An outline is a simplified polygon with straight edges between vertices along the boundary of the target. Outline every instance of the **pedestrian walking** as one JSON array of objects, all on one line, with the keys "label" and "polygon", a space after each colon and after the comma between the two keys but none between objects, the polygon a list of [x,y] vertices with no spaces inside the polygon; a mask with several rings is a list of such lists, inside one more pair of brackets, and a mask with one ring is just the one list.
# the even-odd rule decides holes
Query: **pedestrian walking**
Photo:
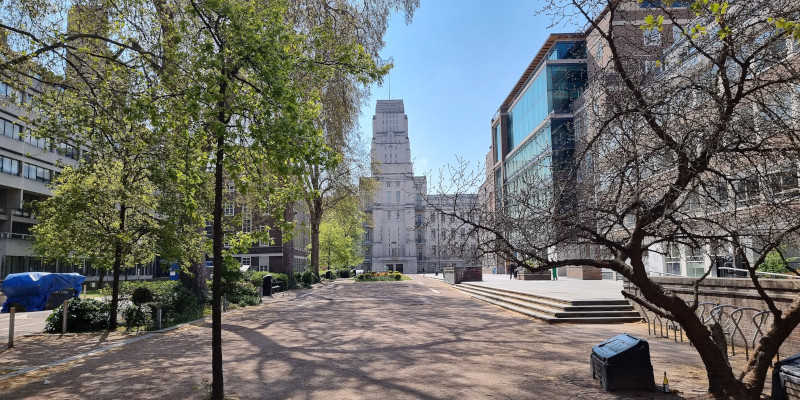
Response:
[{"label": "pedestrian walking", "polygon": [[555,268],[552,268],[552,280],[558,280],[558,277],[557,268],[553,267]]},{"label": "pedestrian walking", "polygon": [[514,276],[514,269],[510,266],[505,267],[507,268],[509,275],[509,279],[512,279]]}]

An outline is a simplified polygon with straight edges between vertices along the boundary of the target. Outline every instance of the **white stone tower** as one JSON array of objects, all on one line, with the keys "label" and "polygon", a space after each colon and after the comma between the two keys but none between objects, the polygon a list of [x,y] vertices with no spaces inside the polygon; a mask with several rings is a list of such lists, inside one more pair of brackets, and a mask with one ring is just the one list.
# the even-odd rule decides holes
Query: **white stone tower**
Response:
[{"label": "white stone tower", "polygon": [[379,173],[374,177],[380,186],[375,195],[372,207],[373,227],[368,233],[367,248],[364,262],[374,271],[396,270],[405,273],[417,273],[417,258],[423,259],[424,253],[424,237],[419,238],[416,229],[422,231],[421,224],[416,221],[416,214],[423,212],[419,188],[426,189],[425,177],[414,177],[408,134],[408,120],[404,110],[403,100],[378,100],[373,118],[372,159],[374,170]]}]

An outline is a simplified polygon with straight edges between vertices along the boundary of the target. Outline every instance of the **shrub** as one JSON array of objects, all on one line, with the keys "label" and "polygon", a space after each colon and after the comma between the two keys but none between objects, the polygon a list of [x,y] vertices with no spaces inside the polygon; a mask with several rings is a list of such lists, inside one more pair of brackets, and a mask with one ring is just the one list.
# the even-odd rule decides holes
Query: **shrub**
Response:
[{"label": "shrub", "polygon": [[349,268],[340,268],[336,270],[338,277],[343,278],[350,278],[351,276],[351,269]]},{"label": "shrub", "polygon": [[[156,320],[155,313],[158,308],[162,308],[162,325],[176,324],[193,320],[202,317],[204,307],[208,300],[208,297],[201,299],[196,297],[178,281],[138,281],[136,282],[124,282],[121,286],[120,293],[122,299],[128,299],[136,305],[145,305],[149,307],[150,318],[153,326]],[[149,291],[152,296],[151,302],[137,304],[133,297],[135,292],[144,292]]]},{"label": "shrub", "polygon": [[[107,330],[109,326],[109,306],[107,302],[91,299],[86,299],[74,298],[68,301],[67,316],[67,326],[68,332],[78,333],[81,332],[90,332]],[[45,332],[52,333],[60,333],[62,328],[63,314],[63,304],[54,310],[46,319]]]},{"label": "shrub", "polygon": [[122,315],[126,329],[131,330],[134,328],[145,327],[145,329],[149,329],[153,327],[155,318],[152,316],[155,312],[155,305],[151,303],[140,305],[128,305],[122,309]]},{"label": "shrub", "polygon": [[273,277],[273,282],[278,282],[281,286],[283,291],[284,290],[288,290],[288,286],[289,280],[287,275],[286,274],[278,273],[271,273]]},{"label": "shrub", "polygon": [[149,287],[145,286],[139,286],[134,288],[131,294],[130,299],[135,305],[139,306],[143,304],[148,303],[153,301],[153,294]]},{"label": "shrub", "polygon": [[402,280],[402,274],[398,272],[394,271],[390,271],[386,272],[368,272],[361,274],[356,277],[356,281],[364,282],[365,281],[397,281]]},{"label": "shrub", "polygon": [[[265,276],[270,275],[271,275],[269,272],[265,271],[255,271],[257,272],[252,272],[249,277],[249,280],[251,284],[257,287],[261,287],[263,284],[263,280]],[[275,279],[274,276],[273,279]]]},{"label": "shrub", "polygon": [[260,304],[261,300],[258,292],[258,288],[253,285],[249,282],[240,281],[233,285],[232,290],[227,295],[227,301],[242,306],[246,306]]},{"label": "shrub", "polygon": [[310,286],[315,283],[319,283],[320,279],[313,269],[309,268],[302,272],[300,280],[304,286]]}]

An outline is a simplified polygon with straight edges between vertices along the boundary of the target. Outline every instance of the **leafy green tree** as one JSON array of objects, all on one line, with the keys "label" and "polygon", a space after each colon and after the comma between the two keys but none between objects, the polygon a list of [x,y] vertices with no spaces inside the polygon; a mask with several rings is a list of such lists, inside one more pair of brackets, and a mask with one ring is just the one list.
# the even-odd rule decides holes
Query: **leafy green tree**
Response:
[{"label": "leafy green tree", "polygon": [[[369,35],[380,46],[389,10],[388,2],[290,2],[277,0],[209,1],[158,0],[98,1],[79,5],[96,14],[80,20],[87,28],[64,31],[62,17],[70,12],[62,2],[10,0],[9,17],[0,22],[0,28],[10,45],[2,48],[0,71],[3,80],[18,80],[22,85],[43,82],[43,77],[27,68],[27,62],[50,63],[53,71],[72,69],[94,96],[97,85],[102,85],[110,69],[134,80],[134,84],[113,83],[138,90],[121,90],[129,94],[153,90],[147,101],[125,109],[137,96],[124,96],[110,109],[121,108],[120,120],[107,123],[108,131],[131,125],[168,136],[168,141],[156,144],[152,135],[142,135],[146,144],[158,147],[183,143],[192,150],[161,165],[150,165],[150,172],[182,184],[181,193],[154,207],[159,210],[172,209],[188,210],[189,219],[172,218],[169,226],[188,226],[183,232],[192,233],[191,225],[202,218],[203,192],[190,188],[211,175],[214,188],[206,198],[211,206],[213,236],[210,245],[214,266],[212,296],[212,399],[223,399],[221,324],[221,299],[223,267],[230,262],[231,252],[252,242],[252,235],[243,234],[225,237],[223,210],[225,175],[234,180],[239,191],[261,199],[263,210],[273,210],[296,199],[301,190],[297,179],[305,174],[307,165],[334,165],[319,124],[323,83],[336,74],[363,85],[379,80],[390,67],[378,65],[376,47],[367,47],[358,41],[360,35],[337,35],[338,29]],[[303,9],[311,6],[333,11],[323,25],[301,22]],[[349,18],[352,4],[358,5],[357,24],[336,24]],[[113,159],[114,145],[97,149]],[[416,7],[416,1],[406,1],[407,14]],[[224,240],[233,243],[232,251],[223,251]],[[168,192],[169,184],[157,186]],[[71,88],[62,84],[65,93]]]},{"label": "leafy green tree", "polygon": [[362,236],[365,219],[364,213],[359,210],[355,195],[341,202],[338,207],[325,214],[320,229],[320,251],[322,260],[329,269],[355,266],[363,262]]}]

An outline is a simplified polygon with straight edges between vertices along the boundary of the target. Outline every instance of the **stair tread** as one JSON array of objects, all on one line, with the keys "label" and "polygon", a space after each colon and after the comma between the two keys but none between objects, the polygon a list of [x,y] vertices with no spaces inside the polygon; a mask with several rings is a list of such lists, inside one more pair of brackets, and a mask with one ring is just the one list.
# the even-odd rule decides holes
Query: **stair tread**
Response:
[{"label": "stair tread", "polygon": [[[551,323],[563,323],[567,322],[582,323],[612,323],[635,322],[642,319],[637,311],[619,310],[575,311],[565,311],[563,307],[569,307],[559,303],[556,308],[551,308],[526,300],[507,296],[503,297],[503,293],[487,293],[483,291],[473,289],[476,285],[464,286],[456,285],[456,287],[468,295],[483,301],[526,315]],[[534,295],[534,299],[539,300]]]}]

